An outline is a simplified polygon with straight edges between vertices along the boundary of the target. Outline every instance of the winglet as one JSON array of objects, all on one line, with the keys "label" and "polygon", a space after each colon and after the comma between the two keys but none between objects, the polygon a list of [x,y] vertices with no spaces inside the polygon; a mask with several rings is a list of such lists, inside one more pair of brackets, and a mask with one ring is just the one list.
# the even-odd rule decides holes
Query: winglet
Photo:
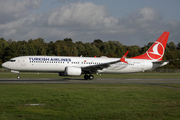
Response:
[{"label": "winglet", "polygon": [[129,51],[129,49],[123,56],[120,60],[120,61],[128,64],[129,63],[125,61],[125,59]]}]

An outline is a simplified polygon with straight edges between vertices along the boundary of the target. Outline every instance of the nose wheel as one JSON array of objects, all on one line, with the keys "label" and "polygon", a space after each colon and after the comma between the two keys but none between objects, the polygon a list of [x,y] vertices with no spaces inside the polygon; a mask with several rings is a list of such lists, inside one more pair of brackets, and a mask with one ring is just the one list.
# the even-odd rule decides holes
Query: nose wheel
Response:
[{"label": "nose wheel", "polygon": [[20,79],[20,77],[18,73],[17,79]]},{"label": "nose wheel", "polygon": [[88,80],[93,80],[94,78],[94,76],[92,75],[84,75],[84,79],[86,80],[90,79]]}]

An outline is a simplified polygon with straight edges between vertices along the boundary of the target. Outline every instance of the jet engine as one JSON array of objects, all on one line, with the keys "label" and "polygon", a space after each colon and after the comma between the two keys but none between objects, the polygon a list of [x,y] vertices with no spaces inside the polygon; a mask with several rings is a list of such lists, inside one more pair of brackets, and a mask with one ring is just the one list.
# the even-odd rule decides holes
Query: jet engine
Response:
[{"label": "jet engine", "polygon": [[79,76],[83,73],[82,72],[81,68],[75,67],[66,67],[64,72],[59,72],[59,76]]}]

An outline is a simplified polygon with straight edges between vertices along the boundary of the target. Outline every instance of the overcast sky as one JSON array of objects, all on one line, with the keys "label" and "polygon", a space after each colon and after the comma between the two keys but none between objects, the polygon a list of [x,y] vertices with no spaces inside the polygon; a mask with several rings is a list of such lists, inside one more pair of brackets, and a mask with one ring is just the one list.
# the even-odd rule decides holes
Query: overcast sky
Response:
[{"label": "overcast sky", "polygon": [[141,46],[145,45],[149,42],[153,42],[165,31],[170,31],[169,42],[172,41],[176,43],[176,44],[180,42],[180,0],[0,0],[0,37],[7,39],[5,40],[11,39],[16,41],[23,40],[35,39],[41,37],[47,42],[51,41],[62,40],[65,38],[72,38],[73,42],[79,41],[92,43],[96,39],[100,39],[104,41],[110,41],[108,40],[118,41],[125,45],[137,45]]}]

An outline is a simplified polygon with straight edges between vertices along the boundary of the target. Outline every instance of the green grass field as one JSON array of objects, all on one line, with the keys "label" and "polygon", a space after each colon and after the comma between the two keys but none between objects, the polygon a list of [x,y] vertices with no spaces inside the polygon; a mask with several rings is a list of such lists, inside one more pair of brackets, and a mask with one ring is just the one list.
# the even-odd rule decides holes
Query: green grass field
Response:
[{"label": "green grass field", "polygon": [[[132,120],[153,120],[175,120],[180,119],[180,84],[160,84],[156,86],[151,85],[142,85],[120,84],[54,84],[0,84],[0,120],[40,120],[68,119],[70,120],[89,119],[109,120],[109,119]],[[180,78],[180,74],[176,73],[137,73],[133,74],[104,74],[100,76],[95,75],[95,78]],[[22,73],[20,78],[62,78],[56,74],[42,73],[38,74],[32,73]],[[14,78],[18,75],[4,72],[4,73],[0,72],[0,78]],[[79,76],[82,78],[84,76]]]},{"label": "green grass field", "polygon": [[[153,120],[176,120],[180,119],[180,85],[173,85],[155,86],[137,85],[115,84],[108,84],[104,85],[98,84],[0,84],[0,120],[13,120],[17,119],[22,120],[46,120],[67,119],[71,120],[80,119],[94,119],[105,120],[109,119],[132,120]],[[28,104],[41,104],[39,105],[30,105]]]},{"label": "green grass field", "polygon": [[[98,75],[94,74],[94,77],[97,78],[180,78],[180,73],[135,73],[131,74],[106,74]],[[34,73],[29,73],[23,72],[20,74],[21,78],[66,78],[66,76],[60,76],[56,73],[38,73],[40,74]],[[8,72],[0,72],[0,78],[16,78],[17,76],[17,74]],[[82,78],[83,78],[84,75],[83,75],[81,76],[79,77]]]}]

